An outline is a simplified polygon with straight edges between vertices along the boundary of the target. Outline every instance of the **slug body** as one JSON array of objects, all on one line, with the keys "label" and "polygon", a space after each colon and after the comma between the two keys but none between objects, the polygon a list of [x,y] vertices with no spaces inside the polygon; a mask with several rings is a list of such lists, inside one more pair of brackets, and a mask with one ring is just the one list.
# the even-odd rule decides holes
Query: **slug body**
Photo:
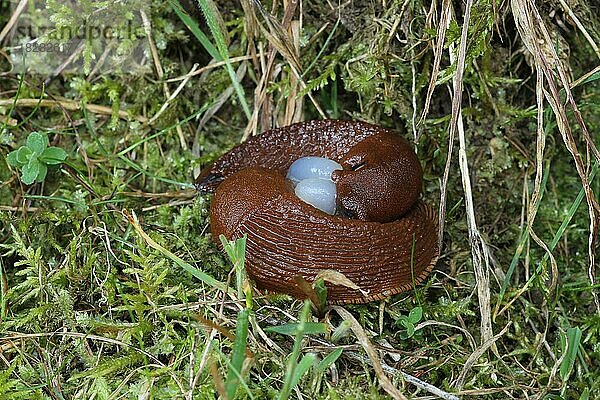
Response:
[{"label": "slug body", "polygon": [[[259,288],[292,295],[301,298],[305,297],[293,278],[300,276],[309,282],[313,282],[321,271],[332,270],[341,273],[359,287],[327,283],[330,303],[361,303],[384,298],[412,287],[428,275],[437,259],[437,218],[432,208],[418,199],[422,182],[421,166],[411,146],[401,138],[386,129],[362,122],[322,120],[300,123],[266,132],[231,150],[201,172],[195,183],[200,192],[216,192],[211,205],[211,230],[214,238],[222,234],[230,240],[237,239],[247,232],[246,270]],[[344,169],[332,171],[331,177],[337,188],[337,215],[330,215],[302,201],[295,195],[293,183],[285,178],[290,165],[299,158],[308,156],[325,157],[337,162]]]}]

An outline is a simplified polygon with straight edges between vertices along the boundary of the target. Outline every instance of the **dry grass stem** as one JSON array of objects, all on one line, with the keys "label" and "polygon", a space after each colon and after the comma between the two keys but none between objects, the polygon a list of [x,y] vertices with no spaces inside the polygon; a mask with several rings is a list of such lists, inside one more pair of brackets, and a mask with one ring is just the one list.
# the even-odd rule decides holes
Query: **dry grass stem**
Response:
[{"label": "dry grass stem", "polygon": [[[434,56],[434,60],[423,110],[420,122],[424,120],[428,114],[431,100],[435,87],[440,68],[446,32],[449,27],[451,19],[451,5],[450,0],[443,0],[440,12],[439,22],[432,20],[430,23],[431,26],[437,26],[437,32],[436,39],[431,39],[434,44],[433,50]],[[432,19],[435,14],[435,9],[437,2],[433,1],[431,4],[431,8],[429,14]]]},{"label": "dry grass stem", "polygon": [[185,75],[186,77],[179,85],[176,89],[163,104],[159,110],[155,114],[148,122],[151,126],[166,110],[173,101],[176,98],[186,85],[193,74],[198,68],[198,64],[194,64],[192,68],[189,73]]},{"label": "dry grass stem", "polygon": [[[194,69],[184,75],[175,78],[165,79],[164,82],[168,83],[172,83],[188,79],[194,76],[200,75],[208,71],[227,65],[227,62],[223,61],[216,62],[213,58],[206,66],[200,68]],[[252,60],[252,56],[245,55],[243,56],[233,57],[229,59],[229,63],[235,63],[250,60]]]},{"label": "dry grass stem", "polygon": [[[585,193],[590,218],[589,227],[588,252],[588,277],[592,286],[596,284],[595,257],[595,250],[598,233],[598,225],[600,217],[600,208],[590,185],[589,178],[591,158],[587,157],[585,165],[574,138],[559,91],[555,84],[554,69],[558,72],[559,81],[565,93],[568,103],[572,109],[576,120],[581,129],[587,152],[592,154],[596,160],[600,162],[600,154],[589,134],[571,92],[569,83],[563,63],[557,55],[546,27],[534,4],[528,2],[524,0],[511,0],[511,5],[517,28],[526,47],[534,57],[535,63],[542,71],[548,84],[548,90],[544,90],[544,94],[556,117],[558,127],[564,142],[573,159]],[[600,313],[600,300],[595,288],[592,292],[598,313]]]},{"label": "dry grass stem", "polygon": [[598,57],[600,59],[600,50],[590,34],[589,34],[587,30],[573,11],[565,1],[566,0],[559,0],[560,3],[563,9],[569,16],[573,21],[577,27],[582,33]]},{"label": "dry grass stem", "polygon": [[[446,208],[447,188],[454,145],[455,137],[455,132],[454,123],[449,127],[448,147],[444,172],[440,185],[440,197],[439,212],[438,231],[439,249],[441,254],[444,235],[444,231],[446,214]],[[451,12],[449,0],[443,0],[447,7],[443,7],[441,11],[440,24],[438,35],[442,34],[434,51],[434,65],[432,73],[432,77],[429,84],[428,94],[426,98],[424,111],[422,115],[422,120],[426,115],[425,111],[428,111],[428,100],[430,102],[439,69],[439,64],[441,60],[443,48],[443,38],[451,20]],[[445,28],[442,30],[442,21],[446,22]]]},{"label": "dry grass stem", "polygon": [[[453,60],[453,47],[450,48],[451,61],[456,64],[456,72],[453,78],[452,107],[452,117],[449,128],[449,144],[443,183],[440,192],[445,193],[448,180],[453,143],[456,131],[458,131],[459,141],[459,165],[461,173],[467,218],[467,225],[469,233],[469,241],[471,248],[473,264],[476,280],[480,314],[481,342],[488,342],[493,335],[491,315],[489,277],[490,261],[490,249],[481,236],[477,227],[466,150],[466,144],[462,116],[462,104],[463,76],[464,70],[468,29],[472,4],[472,0],[467,0],[457,60]],[[445,195],[440,201],[440,224],[443,228],[443,221],[445,217],[445,208],[441,208],[445,201]],[[440,231],[440,239],[444,232]]]},{"label": "dry grass stem", "polygon": [[[80,56],[85,46],[85,42],[81,41],[76,48],[69,57],[68,57],[51,73],[49,77],[45,79],[44,84],[45,87],[49,86],[53,80],[63,72],[66,67],[72,63],[76,58]],[[95,65],[93,69],[87,79],[89,80],[94,74],[97,68],[99,68],[104,59],[100,59]],[[105,54],[109,51],[110,46],[107,46]]]},{"label": "dry grass stem", "polygon": [[589,78],[593,75],[599,72],[600,72],[600,65],[599,65],[593,69],[576,80],[574,81],[570,84],[570,88],[572,89],[578,86]]},{"label": "dry grass stem", "polygon": [[475,340],[470,332],[466,329],[462,327],[433,320],[429,320],[421,323],[415,326],[415,332],[428,326],[435,325],[443,326],[458,330],[464,334],[468,341],[470,346],[474,351],[477,346]]},{"label": "dry grass stem", "polygon": [[357,338],[358,341],[368,355],[382,388],[391,396],[395,399],[408,400],[392,383],[385,374],[382,368],[381,362],[363,327],[358,322],[351,313],[342,307],[338,306],[331,307],[346,321],[350,322],[352,330]]},{"label": "dry grass stem", "polygon": [[[299,85],[301,90],[306,89],[306,84],[302,78],[300,61],[298,52],[299,46],[299,37],[294,38],[294,31],[292,19],[298,5],[298,0],[291,1],[286,4],[283,19],[280,23],[266,10],[258,0],[254,0],[253,4],[263,18],[265,25],[258,23],[259,28],[269,43],[269,48],[266,61],[261,69],[262,74],[258,74],[261,78],[255,92],[254,110],[243,136],[242,141],[257,133],[259,118],[262,122],[262,129],[266,130],[272,128],[270,109],[272,97],[268,92],[268,87],[271,83],[276,51],[280,53],[289,64],[292,74],[290,82],[292,91],[287,101],[282,123],[297,122],[302,118],[302,107],[296,106],[302,104],[302,98],[297,98],[295,85]],[[312,94],[308,92],[308,96],[321,118],[326,118],[326,115]],[[294,105],[288,103],[293,101]],[[262,118],[259,117],[262,111]],[[296,36],[300,33],[297,31]]]},{"label": "dry grass stem", "polygon": [[468,373],[471,369],[477,360],[489,349],[494,346],[496,341],[505,334],[512,323],[510,321],[500,332],[487,340],[480,345],[469,357],[465,362],[462,370],[458,377],[452,386],[461,391]]},{"label": "dry grass stem", "polygon": [[[56,108],[72,111],[78,111],[84,108],[91,113],[112,116],[114,112],[111,107],[93,104],[82,104],[77,101],[65,99],[56,100],[42,99],[20,98],[18,99],[0,99],[0,107],[10,107],[14,105],[16,107],[26,107],[33,108],[37,107]],[[130,116],[127,111],[119,110],[117,115],[124,120],[128,120],[132,118],[144,124],[148,122],[147,118],[142,116]]]},{"label": "dry grass stem", "polygon": [[[150,48],[157,75],[159,80],[164,80],[164,72],[156,46],[153,39],[151,22],[143,9],[138,10],[142,18],[143,26]],[[177,119],[176,130],[179,137],[180,145],[184,151],[188,149],[187,143],[180,124]],[[163,89],[165,96],[167,99],[163,106],[165,110],[168,106],[168,102],[172,101],[168,83],[163,82]],[[161,108],[151,120],[153,123],[164,110]],[[182,88],[181,84],[179,88]]]},{"label": "dry grass stem", "polygon": [[[204,128],[206,124],[226,103],[235,91],[233,84],[231,84],[224,90],[217,97],[212,105],[203,113],[202,117],[198,123],[196,128],[197,132]],[[247,72],[247,62],[242,62],[236,71],[236,78],[239,82],[243,79]]]},{"label": "dry grass stem", "polygon": [[21,15],[23,11],[26,7],[28,3],[28,0],[20,0],[9,20],[4,27],[0,33],[0,43],[2,43],[9,33],[13,28]]}]

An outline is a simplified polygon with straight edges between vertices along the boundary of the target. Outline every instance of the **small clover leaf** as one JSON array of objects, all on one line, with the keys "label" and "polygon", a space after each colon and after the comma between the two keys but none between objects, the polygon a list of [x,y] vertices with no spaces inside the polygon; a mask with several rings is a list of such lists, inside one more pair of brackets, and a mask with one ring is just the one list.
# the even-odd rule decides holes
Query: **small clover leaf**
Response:
[{"label": "small clover leaf", "polygon": [[16,151],[11,151],[6,158],[6,162],[12,167],[19,167],[23,165],[19,162],[19,150],[14,150]]},{"label": "small clover leaf", "polygon": [[21,147],[17,152],[17,164],[20,168],[21,167],[27,164],[31,158],[31,157],[33,153],[29,148],[30,147]]},{"label": "small clover leaf", "polygon": [[43,162],[48,165],[54,165],[62,163],[67,157],[67,153],[63,149],[56,147],[48,147],[43,151],[39,157],[39,160]]},{"label": "small clover leaf", "polygon": [[414,307],[410,312],[408,318],[408,320],[414,324],[418,323],[421,320],[422,316],[422,308],[420,307]]},{"label": "small clover leaf", "polygon": [[409,323],[406,327],[406,332],[407,338],[409,338],[413,336],[415,331],[415,326],[411,323]]},{"label": "small clover leaf", "polygon": [[410,311],[408,316],[400,316],[396,322],[406,329],[402,332],[400,332],[400,337],[403,339],[407,339],[413,336],[415,332],[415,326],[422,318],[422,307],[415,307]]},{"label": "small clover leaf", "polygon": [[49,142],[48,137],[45,133],[35,132],[31,132],[28,137],[25,145],[7,155],[7,163],[11,166],[21,169],[21,181],[28,185],[37,182],[42,182],[46,178],[48,165],[56,165],[61,163],[66,159],[67,154],[63,149],[56,147],[49,147]]},{"label": "small clover leaf", "polygon": [[17,153],[15,150],[7,155],[7,162],[10,166],[17,167],[19,164],[17,158]]},{"label": "small clover leaf", "polygon": [[22,175],[21,179],[23,183],[29,185],[36,181],[36,179],[40,171],[41,167],[41,163],[35,158],[31,158],[29,162],[22,168]]},{"label": "small clover leaf", "polygon": [[48,147],[49,143],[47,135],[39,132],[32,132],[28,135],[26,146],[37,155],[40,155]]},{"label": "small clover leaf", "polygon": [[40,164],[38,174],[36,178],[36,182],[42,182],[45,180],[47,173],[47,169],[48,169],[46,164],[40,162]]}]

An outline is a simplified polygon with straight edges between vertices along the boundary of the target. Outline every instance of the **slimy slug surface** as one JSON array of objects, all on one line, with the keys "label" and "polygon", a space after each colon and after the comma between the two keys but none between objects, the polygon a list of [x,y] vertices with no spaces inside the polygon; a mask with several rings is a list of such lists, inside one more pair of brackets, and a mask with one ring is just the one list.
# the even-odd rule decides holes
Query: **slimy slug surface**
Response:
[{"label": "slimy slug surface", "polygon": [[361,303],[380,299],[411,288],[425,278],[434,266],[438,255],[437,218],[434,210],[419,199],[422,182],[422,169],[414,151],[405,140],[385,128],[357,121],[339,121],[324,120],[304,122],[268,131],[231,150],[201,172],[195,183],[199,191],[215,193],[211,205],[211,232],[216,239],[221,233],[231,241],[247,233],[246,266],[248,274],[260,289],[289,294],[299,298],[306,297],[293,280],[296,275],[311,283],[322,270],[335,270],[356,284],[361,290],[328,283],[328,300],[332,303]]}]

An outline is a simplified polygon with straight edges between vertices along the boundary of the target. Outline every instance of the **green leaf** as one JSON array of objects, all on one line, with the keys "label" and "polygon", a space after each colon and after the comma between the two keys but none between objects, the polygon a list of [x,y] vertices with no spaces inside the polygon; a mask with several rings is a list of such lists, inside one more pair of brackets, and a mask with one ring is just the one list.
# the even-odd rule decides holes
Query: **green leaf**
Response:
[{"label": "green leaf", "polygon": [[587,387],[585,387],[579,398],[579,400],[588,400],[589,398],[589,388]]},{"label": "green leaf", "polygon": [[16,150],[11,152],[7,155],[6,160],[9,165],[15,167],[23,165],[19,163],[18,158],[18,150]]},{"label": "green leaf", "polygon": [[63,149],[56,147],[47,147],[41,154],[38,159],[48,165],[54,165],[62,163],[67,157],[67,153]]},{"label": "green leaf", "polygon": [[415,328],[413,324],[409,322],[409,323],[406,328],[407,328],[406,331],[407,337],[409,338],[413,336],[415,331]]},{"label": "green leaf", "polygon": [[324,280],[320,277],[314,284],[314,290],[316,294],[319,301],[319,303],[317,306],[318,309],[321,310],[325,307],[327,296],[327,289]]},{"label": "green leaf", "polygon": [[39,163],[39,169],[38,173],[36,177],[36,181],[39,182],[43,182],[46,177],[47,173],[47,168],[46,164],[43,163],[38,161]]},{"label": "green leaf", "polygon": [[340,323],[340,324],[334,331],[331,336],[331,342],[335,343],[345,336],[347,332],[351,329],[351,324],[349,321],[345,320]]},{"label": "green leaf", "polygon": [[32,184],[36,179],[41,169],[43,164],[38,161],[37,158],[31,158],[29,162],[24,166],[22,170],[22,174],[21,178],[22,182],[28,185]]},{"label": "green leaf", "polygon": [[334,350],[316,365],[315,370],[315,374],[320,375],[324,373],[330,365],[334,363],[341,355],[343,351],[343,347],[339,347]]},{"label": "green leaf", "polygon": [[[299,324],[297,323],[290,323],[277,326],[271,327],[266,328],[265,331],[273,332],[286,335],[294,335],[298,334]],[[315,334],[322,333],[326,332],[327,328],[324,323],[310,322],[304,322],[304,328],[302,331],[303,334]]]},{"label": "green leaf", "polygon": [[316,355],[312,353],[309,353],[304,355],[294,371],[293,378],[292,376],[290,387],[292,389],[297,385],[302,377],[308,370],[310,368],[315,364],[316,360]]},{"label": "green leaf", "polygon": [[32,132],[28,135],[26,146],[32,151],[39,156],[45,150],[49,143],[47,135],[39,132]]},{"label": "green leaf", "polygon": [[16,159],[17,163],[18,162],[19,166],[23,166],[30,162],[29,161],[33,153],[32,150],[25,146],[23,146],[17,150]]},{"label": "green leaf", "polygon": [[[236,274],[236,286],[239,299],[243,298],[244,291],[243,284],[245,276],[245,266],[246,242],[247,236],[246,234],[234,241],[228,241],[226,237],[221,234],[219,238],[227,255],[234,266]],[[251,299],[249,292],[246,297],[247,301]],[[247,307],[250,308],[250,302]]]},{"label": "green leaf", "polygon": [[597,72],[596,72],[584,80],[581,84],[585,84],[600,79],[600,71],[599,71]]},{"label": "green leaf", "polygon": [[277,398],[280,400],[287,400],[293,388],[292,382],[296,379],[297,373],[295,372],[298,365],[298,361],[302,344],[302,340],[306,331],[306,325],[310,317],[311,304],[310,300],[305,300],[298,319],[298,327],[295,331],[295,338],[291,353],[286,363],[286,371],[283,386]]},{"label": "green leaf", "polygon": [[561,362],[560,371],[560,375],[564,382],[568,378],[572,371],[578,352],[582,333],[580,328],[575,327],[567,329],[566,338],[566,348],[562,351],[566,351],[565,356]]},{"label": "green leaf", "polygon": [[245,257],[246,235],[234,241],[228,241],[224,235],[220,235],[219,238],[230,260],[234,265],[240,262],[244,262]]},{"label": "green leaf", "polygon": [[190,30],[208,53],[217,61],[222,61],[221,55],[217,49],[210,41],[200,28],[197,22],[189,16],[177,0],[172,0],[168,2],[179,17]]},{"label": "green leaf", "polygon": [[218,22],[218,10],[213,2],[208,0],[198,0],[198,4],[206,20],[208,26],[215,41],[216,47],[222,59],[225,63],[226,69],[230,77],[232,85],[237,95],[240,104],[248,120],[252,118],[252,114],[246,100],[244,90],[237,78],[236,73],[231,64],[229,52],[224,35],[229,34],[226,32],[222,32]]},{"label": "green leaf", "polygon": [[236,391],[240,384],[240,380],[246,349],[248,333],[248,329],[249,309],[243,309],[238,314],[236,326],[236,331],[235,340],[231,357],[231,364],[228,371],[225,387],[228,399],[234,399]]},{"label": "green leaf", "polygon": [[414,307],[410,312],[408,318],[408,320],[414,324],[418,323],[421,320],[422,316],[422,308],[420,307]]}]

